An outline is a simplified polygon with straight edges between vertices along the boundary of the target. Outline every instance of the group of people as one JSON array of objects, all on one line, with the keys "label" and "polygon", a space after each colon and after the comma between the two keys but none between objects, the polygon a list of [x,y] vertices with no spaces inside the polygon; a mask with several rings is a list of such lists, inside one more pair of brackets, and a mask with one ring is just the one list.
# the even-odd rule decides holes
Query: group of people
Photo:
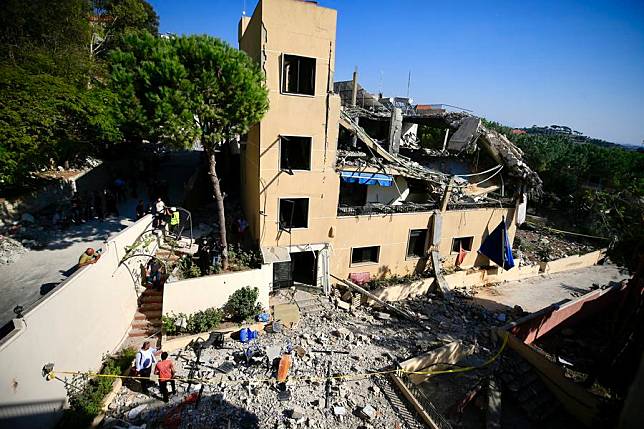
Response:
[{"label": "group of people", "polygon": [[85,192],[78,192],[74,194],[67,204],[60,204],[55,210],[52,216],[51,222],[54,227],[66,228],[74,224],[79,224],[96,219],[103,220],[107,217],[112,216],[119,216],[118,204],[119,196],[117,192],[111,188],[105,188],[101,191]]},{"label": "group of people", "polygon": [[159,389],[163,397],[163,402],[168,402],[170,393],[168,390],[168,384],[171,386],[173,395],[177,393],[176,387],[174,379],[176,375],[174,364],[168,357],[168,353],[159,351],[157,348],[151,347],[149,341],[145,341],[135,357],[135,375],[140,377],[142,393],[149,394],[149,387],[154,384],[149,379],[153,371],[158,377],[159,385]]},{"label": "group of people", "polygon": [[147,206],[142,199],[141,201],[140,199],[136,207],[136,220],[140,219],[149,213],[154,214],[153,227],[159,229],[163,229],[167,224],[169,227],[170,233],[175,234],[179,232],[180,218],[180,213],[176,207],[168,207],[160,196],[154,203]]},{"label": "group of people", "polygon": [[198,265],[202,274],[210,273],[212,267],[216,267],[221,265],[221,254],[224,249],[219,240],[212,236],[204,236],[198,240],[198,249],[196,255],[198,259]]},{"label": "group of people", "polygon": [[146,285],[152,289],[161,290],[164,284],[167,277],[166,272],[165,266],[161,262],[161,261],[155,258],[152,258],[145,267],[145,271]]}]

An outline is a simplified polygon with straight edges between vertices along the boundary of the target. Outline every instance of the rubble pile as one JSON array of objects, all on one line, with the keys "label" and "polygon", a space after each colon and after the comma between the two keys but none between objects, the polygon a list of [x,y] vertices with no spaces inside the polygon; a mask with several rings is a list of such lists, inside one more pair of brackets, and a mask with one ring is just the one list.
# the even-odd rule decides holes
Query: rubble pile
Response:
[{"label": "rubble pile", "polygon": [[[199,352],[190,347],[173,352],[170,357],[175,363],[178,378],[192,376],[206,382],[176,383],[179,393],[166,404],[135,392],[124,385],[110,407],[108,422],[128,421],[132,424],[148,423],[148,427],[156,427],[173,414],[178,422],[174,427],[225,427],[228,421],[235,427],[285,428],[289,427],[358,428],[405,427],[399,413],[379,384],[388,380],[382,376],[369,376],[368,373],[390,368],[396,363],[459,339],[464,343],[474,346],[474,354],[468,357],[484,361],[495,348],[489,337],[490,326],[502,325],[499,316],[472,304],[467,298],[441,299],[432,294],[406,301],[402,306],[418,318],[414,321],[401,320],[390,314],[363,307],[354,308],[352,313],[338,309],[322,297],[317,311],[313,314],[304,313],[292,329],[280,325],[276,332],[264,332],[248,344],[229,339],[223,349],[208,347]],[[285,352],[291,355],[292,363],[286,384],[277,383],[277,364]],[[203,388],[199,406],[187,403]],[[145,404],[146,408],[132,418],[131,411]],[[199,353],[199,363],[195,365]]]},{"label": "rubble pile", "polygon": [[6,236],[0,235],[0,265],[10,264],[14,262],[20,258],[20,256],[27,252],[27,249],[18,241],[10,237]]},{"label": "rubble pile", "polygon": [[541,228],[536,229],[526,225],[516,231],[515,242],[515,252],[522,261],[522,265],[531,265],[540,262],[547,262],[577,254],[583,254],[591,252],[600,248],[597,244],[587,240],[579,239],[575,239]]}]

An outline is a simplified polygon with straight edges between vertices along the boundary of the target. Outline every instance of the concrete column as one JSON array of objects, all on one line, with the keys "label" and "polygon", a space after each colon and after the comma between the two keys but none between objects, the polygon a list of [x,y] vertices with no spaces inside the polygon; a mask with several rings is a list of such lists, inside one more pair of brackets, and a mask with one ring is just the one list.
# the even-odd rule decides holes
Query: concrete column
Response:
[{"label": "concrete column", "polygon": [[401,108],[394,108],[392,111],[391,116],[389,132],[389,152],[396,155],[399,151],[400,142],[402,131],[402,123],[403,117]]}]

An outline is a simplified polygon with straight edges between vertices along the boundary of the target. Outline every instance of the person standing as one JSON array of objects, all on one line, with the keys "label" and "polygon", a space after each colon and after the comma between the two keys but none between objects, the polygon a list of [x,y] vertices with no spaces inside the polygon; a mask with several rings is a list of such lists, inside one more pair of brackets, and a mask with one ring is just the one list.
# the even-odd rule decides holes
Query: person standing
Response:
[{"label": "person standing", "polygon": [[155,217],[154,218],[153,227],[159,229],[163,226],[166,208],[165,204],[161,197],[158,197],[156,202],[154,205],[154,213]]},{"label": "person standing", "polygon": [[163,396],[163,401],[168,402],[169,393],[167,386],[169,382],[173,390],[172,391],[173,395],[177,393],[176,388],[174,377],[175,377],[175,370],[174,365],[172,361],[168,359],[168,353],[164,351],[161,355],[161,361],[156,364],[155,369],[155,374],[157,374],[159,378],[159,387],[161,392]]},{"label": "person standing", "polygon": [[150,346],[150,342],[146,340],[143,344],[141,349],[137,352],[135,360],[136,371],[137,371],[139,377],[145,377],[139,380],[141,381],[142,393],[147,394],[150,384],[152,384],[149,378],[151,374],[153,364],[156,362],[156,357],[157,349]]},{"label": "person standing", "polygon": [[179,230],[180,218],[180,214],[176,207],[171,207],[170,210],[170,218],[169,222],[170,226],[170,233],[175,235],[178,234]]}]

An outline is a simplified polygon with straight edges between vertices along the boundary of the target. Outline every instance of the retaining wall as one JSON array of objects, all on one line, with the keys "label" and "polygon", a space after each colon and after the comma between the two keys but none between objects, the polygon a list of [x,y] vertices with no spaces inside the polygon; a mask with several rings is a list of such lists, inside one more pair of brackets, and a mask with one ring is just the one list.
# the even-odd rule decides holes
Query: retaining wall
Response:
[{"label": "retaining wall", "polygon": [[149,214],[104,244],[102,257],[97,263],[82,268],[55,289],[20,319],[13,321],[17,327],[0,341],[0,427],[23,428],[49,428],[56,424],[67,396],[64,384],[60,381],[46,381],[42,374],[44,364],[53,363],[58,370],[94,371],[100,369],[103,356],[116,350],[128,333],[137,305],[136,280],[126,264],[119,264],[126,251],[125,247],[131,244],[150,227],[152,218]]},{"label": "retaining wall", "polygon": [[225,304],[232,293],[245,286],[255,287],[259,289],[258,301],[265,310],[269,308],[269,295],[272,279],[272,265],[268,264],[258,269],[213,275],[167,283],[164,287],[163,298],[163,314],[174,313],[190,314],[213,307],[218,308]]}]

